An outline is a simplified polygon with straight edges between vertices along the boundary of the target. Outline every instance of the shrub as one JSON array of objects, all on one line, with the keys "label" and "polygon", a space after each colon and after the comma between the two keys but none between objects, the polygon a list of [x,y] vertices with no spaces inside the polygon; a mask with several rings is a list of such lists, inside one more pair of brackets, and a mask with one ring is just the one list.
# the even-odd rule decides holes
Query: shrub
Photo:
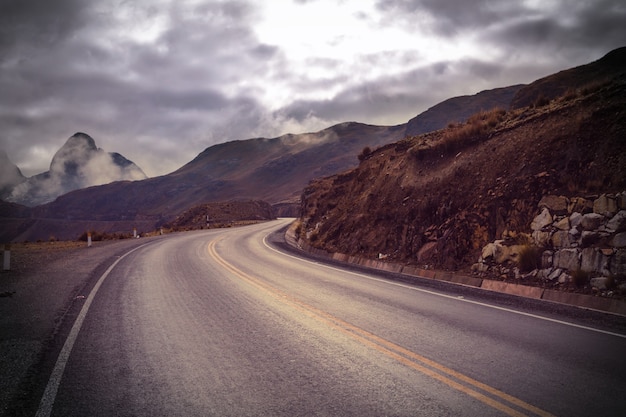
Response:
[{"label": "shrub", "polygon": [[573,284],[577,287],[582,287],[588,283],[589,281],[590,273],[586,271],[579,269],[570,272],[572,279]]},{"label": "shrub", "polygon": [[469,117],[465,124],[449,125],[443,136],[439,145],[444,152],[449,153],[454,153],[475,142],[495,128],[504,118],[506,114],[506,110],[499,108],[495,108],[489,111],[481,111]]},{"label": "shrub", "polygon": [[526,245],[522,247],[519,253],[518,261],[520,272],[527,273],[532,271],[541,267],[542,251],[539,247],[531,245]]},{"label": "shrub", "polygon": [[358,156],[359,161],[363,161],[363,160],[367,159],[367,157],[371,155],[372,151],[370,147],[369,146],[365,146],[367,147],[364,147],[360,154]]},{"label": "shrub", "polygon": [[532,106],[532,107],[537,108],[543,107],[549,104],[550,103],[550,99],[546,97],[542,94],[535,100]]}]

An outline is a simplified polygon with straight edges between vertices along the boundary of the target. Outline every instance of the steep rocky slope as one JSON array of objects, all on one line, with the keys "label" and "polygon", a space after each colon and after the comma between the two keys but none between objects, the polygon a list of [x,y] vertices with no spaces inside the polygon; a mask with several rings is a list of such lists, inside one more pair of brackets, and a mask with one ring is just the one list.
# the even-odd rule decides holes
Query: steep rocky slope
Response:
[{"label": "steep rocky slope", "polygon": [[[615,56],[613,52],[606,60],[592,64],[593,68],[609,66],[614,77],[586,78],[587,67],[579,67],[574,88],[565,88],[566,94],[549,102],[543,100],[535,106],[489,112],[472,117],[467,123],[403,140],[377,149],[364,158],[359,167],[335,176],[313,181],[303,192],[301,225],[298,230],[312,245],[329,251],[371,257],[381,256],[411,264],[450,269],[464,269],[475,263],[487,243],[500,238],[505,231],[523,231],[528,229],[542,197],[548,195],[582,196],[623,191],[626,187],[626,59],[622,59],[622,71],[614,70]],[[538,94],[531,100],[536,103],[542,90],[533,88]]]}]

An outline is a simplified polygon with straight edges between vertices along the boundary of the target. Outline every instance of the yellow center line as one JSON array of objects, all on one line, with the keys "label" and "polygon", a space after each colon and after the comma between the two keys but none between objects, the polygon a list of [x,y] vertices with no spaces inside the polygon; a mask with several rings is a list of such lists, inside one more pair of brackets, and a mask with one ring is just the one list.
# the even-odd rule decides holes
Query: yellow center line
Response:
[{"label": "yellow center line", "polygon": [[[372,348],[405,365],[445,384],[478,400],[491,407],[501,411],[510,416],[522,416],[526,415],[504,403],[505,402],[542,417],[554,417],[552,414],[533,405],[465,375],[389,341],[297,299],[281,290],[241,270],[224,260],[216,251],[216,245],[221,238],[211,241],[208,245],[208,254],[221,266],[235,275],[284,303],[329,326],[358,341],[362,344]],[[472,388],[480,390],[496,398],[490,397]],[[463,385],[460,381],[468,385]]]}]

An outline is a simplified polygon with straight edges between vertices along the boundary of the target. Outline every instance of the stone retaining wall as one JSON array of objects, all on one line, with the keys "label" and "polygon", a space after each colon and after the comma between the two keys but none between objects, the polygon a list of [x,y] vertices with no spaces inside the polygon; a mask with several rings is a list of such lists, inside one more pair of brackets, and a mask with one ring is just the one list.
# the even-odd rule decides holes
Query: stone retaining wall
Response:
[{"label": "stone retaining wall", "polygon": [[313,247],[304,240],[295,236],[295,223],[286,231],[285,238],[287,243],[296,248],[320,257],[367,267],[379,270],[403,274],[409,277],[415,277],[439,280],[457,284],[481,288],[486,290],[509,294],[528,298],[539,299],[617,314],[626,316],[626,301],[621,300],[547,289],[525,285],[508,283],[469,275],[428,269],[424,269],[409,265],[405,265],[343,254],[339,253],[331,253]]},{"label": "stone retaining wall", "polygon": [[615,194],[604,194],[594,198],[556,196],[552,195],[543,197],[538,205],[539,212],[530,225],[530,233],[507,232],[503,239],[490,243],[484,247],[478,263],[473,266],[474,271],[487,272],[496,265],[515,265],[520,262],[523,251],[533,247],[539,249],[541,258],[533,271],[520,271],[520,267],[512,266],[515,277],[522,280],[531,277],[555,285],[575,285],[579,287],[589,286],[598,291],[618,291],[626,293],[626,192]]}]

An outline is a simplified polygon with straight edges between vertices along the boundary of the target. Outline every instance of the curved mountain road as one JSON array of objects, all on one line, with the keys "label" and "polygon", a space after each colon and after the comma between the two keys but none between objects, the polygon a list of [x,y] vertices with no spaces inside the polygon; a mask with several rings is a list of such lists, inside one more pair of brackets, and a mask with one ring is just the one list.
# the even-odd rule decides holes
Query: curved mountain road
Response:
[{"label": "curved mountain road", "polygon": [[463,296],[391,281],[373,273],[356,272],[296,257],[273,246],[266,236],[287,224],[286,219],[247,227],[184,233],[148,242],[119,259],[102,277],[88,298],[69,338],[73,344],[59,360],[38,411],[39,416],[238,416],[253,415],[284,416],[479,415],[483,416],[560,415],[567,416],[618,415],[626,409],[626,335],[579,325],[552,316],[548,319]]}]

